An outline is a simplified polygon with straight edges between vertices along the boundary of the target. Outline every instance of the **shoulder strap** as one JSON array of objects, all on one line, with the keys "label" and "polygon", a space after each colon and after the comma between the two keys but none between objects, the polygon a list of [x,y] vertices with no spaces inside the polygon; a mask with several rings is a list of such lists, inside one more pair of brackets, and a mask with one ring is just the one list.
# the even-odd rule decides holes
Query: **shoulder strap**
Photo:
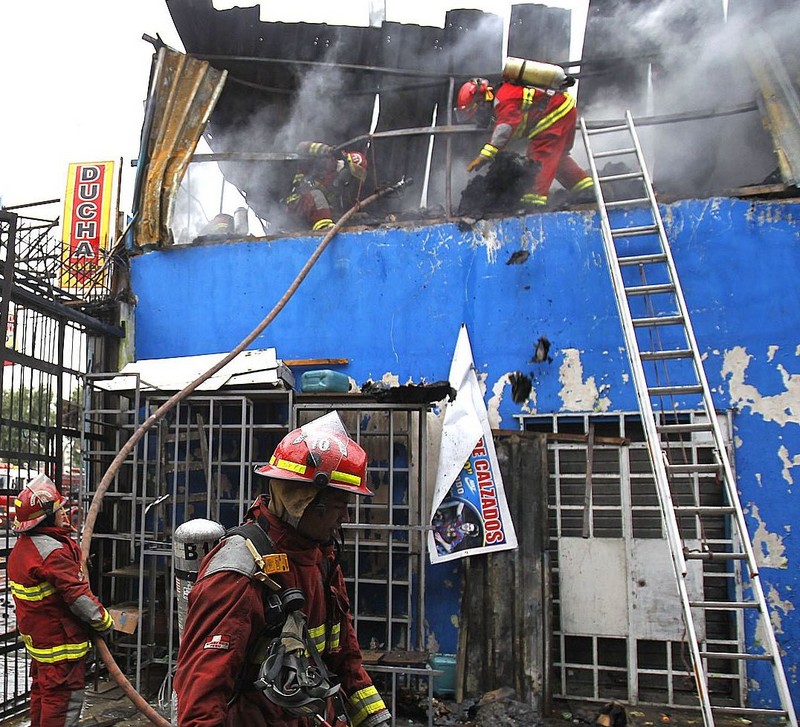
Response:
[{"label": "shoulder strap", "polygon": [[226,532],[226,537],[238,535],[244,539],[245,544],[258,567],[253,577],[266,585],[274,592],[280,592],[282,588],[271,576],[276,574],[289,572],[288,558],[285,553],[276,552],[273,544],[268,534],[269,524],[265,518],[259,518],[258,522],[251,522],[232,528]]}]

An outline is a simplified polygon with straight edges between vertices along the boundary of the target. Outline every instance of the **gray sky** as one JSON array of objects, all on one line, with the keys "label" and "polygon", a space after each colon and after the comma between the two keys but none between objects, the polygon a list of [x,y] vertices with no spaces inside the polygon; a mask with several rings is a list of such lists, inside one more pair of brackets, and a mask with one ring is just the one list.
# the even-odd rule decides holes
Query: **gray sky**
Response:
[{"label": "gray sky", "polygon": [[[0,0],[0,26],[3,30],[0,57],[2,108],[0,115],[0,202],[6,206],[63,197],[68,163],[123,159],[122,210],[130,211],[134,171],[129,164],[137,155],[153,47],[140,37],[159,34],[168,45],[183,50],[164,0]],[[308,0],[292,3],[263,0],[262,21],[299,21],[367,25],[370,0]],[[467,7],[508,15],[510,0],[385,0],[388,20],[441,26],[447,8]],[[582,28],[589,0],[549,0],[545,5],[574,8],[573,23]],[[216,8],[258,4],[247,0],[214,0]],[[51,215],[61,214],[56,205]]]}]

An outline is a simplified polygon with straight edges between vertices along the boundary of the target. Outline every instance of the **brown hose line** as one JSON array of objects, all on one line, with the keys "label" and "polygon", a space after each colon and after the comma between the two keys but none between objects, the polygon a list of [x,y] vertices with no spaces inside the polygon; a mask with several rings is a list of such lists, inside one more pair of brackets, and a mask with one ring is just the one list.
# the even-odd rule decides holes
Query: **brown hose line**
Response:
[{"label": "brown hose line", "polygon": [[[85,573],[88,560],[93,530],[105,493],[122,464],[145,433],[180,401],[195,391],[197,387],[229,363],[252,343],[274,319],[285,306],[296,291],[331,240],[347,220],[356,212],[392,191],[398,190],[410,182],[403,179],[397,183],[377,191],[345,212],[322,239],[314,252],[281,298],[267,315],[239,344],[217,363],[167,400],[140,425],[120,449],[99,483],[92,499],[84,525],[81,541],[82,561]],[[170,727],[170,723],[153,708],[133,687],[115,662],[108,647],[102,639],[98,638],[96,644],[98,652],[109,673],[141,713],[154,724],[160,727]]]}]

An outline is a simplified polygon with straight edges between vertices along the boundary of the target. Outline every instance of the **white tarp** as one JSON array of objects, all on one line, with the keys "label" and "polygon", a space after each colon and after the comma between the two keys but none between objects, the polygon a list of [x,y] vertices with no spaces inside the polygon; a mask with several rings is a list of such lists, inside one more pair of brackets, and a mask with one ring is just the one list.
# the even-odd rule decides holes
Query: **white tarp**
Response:
[{"label": "white tarp", "polygon": [[517,548],[517,539],[508,508],[486,408],[474,368],[473,356],[466,327],[462,324],[450,369],[449,383],[457,392],[456,399],[448,404],[444,417],[438,469],[431,512],[431,529],[428,533],[428,550],[431,563],[442,562],[476,554]]}]

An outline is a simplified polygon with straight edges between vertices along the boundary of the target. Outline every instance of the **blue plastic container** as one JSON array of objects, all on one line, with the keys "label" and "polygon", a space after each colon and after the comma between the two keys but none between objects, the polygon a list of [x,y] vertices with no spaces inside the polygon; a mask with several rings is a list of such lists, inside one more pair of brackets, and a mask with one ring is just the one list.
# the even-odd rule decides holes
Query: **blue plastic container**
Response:
[{"label": "blue plastic container", "polygon": [[455,696],[456,670],[456,655],[452,654],[445,654],[437,653],[430,657],[429,662],[432,669],[437,670],[441,670],[444,674],[435,676],[433,684],[433,693],[438,697],[448,698]]},{"label": "blue plastic container", "polygon": [[350,388],[350,384],[349,377],[343,373],[331,370],[314,370],[305,372],[301,376],[301,391],[304,393],[341,393],[348,392]]}]

